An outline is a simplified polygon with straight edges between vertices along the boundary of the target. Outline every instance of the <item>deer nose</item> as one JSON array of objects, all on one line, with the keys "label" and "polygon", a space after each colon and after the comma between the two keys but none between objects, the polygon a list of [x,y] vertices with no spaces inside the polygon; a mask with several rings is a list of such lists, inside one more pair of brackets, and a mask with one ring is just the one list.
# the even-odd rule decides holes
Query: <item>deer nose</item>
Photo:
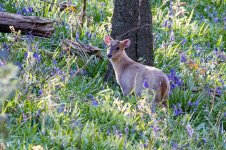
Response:
[{"label": "deer nose", "polygon": [[112,57],[112,54],[107,54],[107,57],[110,58]]}]

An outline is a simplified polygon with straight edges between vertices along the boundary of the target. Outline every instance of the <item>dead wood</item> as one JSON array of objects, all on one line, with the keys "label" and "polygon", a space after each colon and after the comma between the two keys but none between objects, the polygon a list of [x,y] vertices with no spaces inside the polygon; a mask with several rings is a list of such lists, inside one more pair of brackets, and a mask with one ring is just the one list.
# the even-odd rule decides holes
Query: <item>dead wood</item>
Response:
[{"label": "dead wood", "polygon": [[16,31],[21,29],[21,33],[24,34],[30,34],[38,36],[46,37],[50,37],[51,35],[54,31],[53,25],[53,21],[49,19],[35,16],[25,16],[17,14],[10,13],[4,12],[0,12],[0,32],[10,33],[11,31],[9,27],[12,26],[13,26]]},{"label": "dead wood", "polygon": [[66,40],[62,40],[64,41],[62,42],[64,47],[66,47],[70,49],[72,53],[83,52],[88,53],[90,55],[95,55],[99,58],[101,59],[104,57],[102,57],[100,49],[91,45],[87,45],[81,42],[77,41],[72,41],[68,39],[64,39]]}]

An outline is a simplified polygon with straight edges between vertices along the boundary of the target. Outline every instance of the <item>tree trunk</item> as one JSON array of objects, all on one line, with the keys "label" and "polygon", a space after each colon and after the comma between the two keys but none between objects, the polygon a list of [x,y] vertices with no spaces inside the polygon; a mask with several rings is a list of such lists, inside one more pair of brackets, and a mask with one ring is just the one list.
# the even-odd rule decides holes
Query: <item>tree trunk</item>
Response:
[{"label": "tree trunk", "polygon": [[[135,61],[138,61],[139,58],[143,58],[144,61],[141,61],[146,65],[148,65],[153,66],[154,62],[153,51],[153,46],[152,23],[152,17],[150,9],[151,9],[149,0],[114,0],[114,11],[112,21],[112,31],[111,36],[113,39],[117,39],[122,40],[127,38],[131,40],[131,45],[127,48],[126,52],[129,57]],[[105,76],[105,80],[109,80],[108,79],[110,75],[113,74],[112,67],[109,63],[108,68],[108,70]],[[123,35],[121,35],[125,33],[128,32],[127,34]]]}]

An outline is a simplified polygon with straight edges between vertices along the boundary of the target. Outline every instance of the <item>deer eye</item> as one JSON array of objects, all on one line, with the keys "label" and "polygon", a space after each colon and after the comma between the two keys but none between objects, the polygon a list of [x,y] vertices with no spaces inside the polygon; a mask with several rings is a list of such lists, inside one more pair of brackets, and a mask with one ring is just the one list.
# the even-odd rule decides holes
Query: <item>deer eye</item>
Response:
[{"label": "deer eye", "polygon": [[116,50],[119,50],[119,47],[117,47]]}]

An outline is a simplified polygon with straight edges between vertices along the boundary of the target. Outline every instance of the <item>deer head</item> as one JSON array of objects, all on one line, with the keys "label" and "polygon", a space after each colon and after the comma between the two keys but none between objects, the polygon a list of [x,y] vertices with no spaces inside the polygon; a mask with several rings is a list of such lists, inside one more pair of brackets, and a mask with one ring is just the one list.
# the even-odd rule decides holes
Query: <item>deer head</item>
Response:
[{"label": "deer head", "polygon": [[130,46],[131,41],[128,39],[121,41],[117,40],[113,40],[110,36],[105,36],[104,40],[105,42],[109,47],[107,53],[108,58],[112,59],[116,59],[119,58],[123,51]]}]

